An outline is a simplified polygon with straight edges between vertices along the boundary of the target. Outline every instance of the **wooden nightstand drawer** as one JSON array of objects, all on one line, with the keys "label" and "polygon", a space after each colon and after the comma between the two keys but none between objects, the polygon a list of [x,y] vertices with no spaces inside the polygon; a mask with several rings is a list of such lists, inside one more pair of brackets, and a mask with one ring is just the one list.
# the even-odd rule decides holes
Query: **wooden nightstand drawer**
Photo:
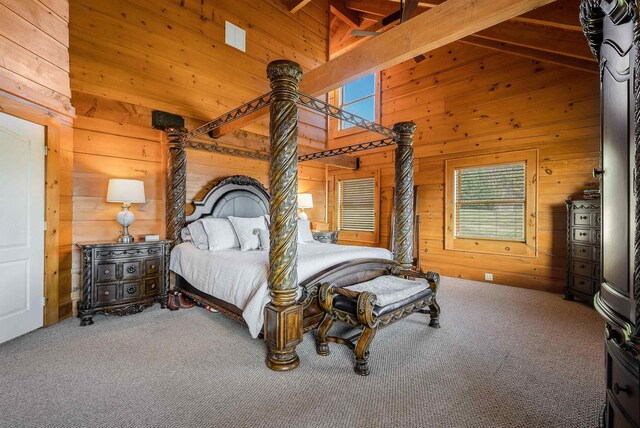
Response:
[{"label": "wooden nightstand drawer", "polygon": [[142,295],[141,284],[140,282],[122,282],[122,300],[126,300],[137,299]]},{"label": "wooden nightstand drawer", "polygon": [[96,279],[97,282],[109,282],[117,279],[116,263],[99,263],[96,267],[97,278]]},{"label": "wooden nightstand drawer", "polygon": [[140,260],[131,261],[122,263],[122,279],[127,279],[138,278],[142,276],[142,272],[141,268],[142,264]]},{"label": "wooden nightstand drawer", "polygon": [[640,381],[638,380],[637,365],[634,369],[636,373],[632,372],[632,365],[627,368],[627,364],[636,365],[639,363],[632,361],[625,363],[621,359],[624,355],[620,347],[613,340],[607,340],[606,344],[607,352],[607,393],[609,400],[615,402],[629,416],[621,419],[629,419],[636,424],[640,424]]},{"label": "wooden nightstand drawer", "polygon": [[572,261],[572,269],[573,273],[579,275],[587,277],[593,277],[593,267],[592,263],[577,259]]},{"label": "wooden nightstand drawer", "polygon": [[145,275],[149,276],[152,275],[156,275],[160,273],[162,268],[161,263],[161,259],[159,258],[153,258],[151,259],[145,260]]},{"label": "wooden nightstand drawer", "polygon": [[118,302],[117,291],[117,284],[111,284],[107,285],[101,285],[96,288],[96,299],[95,299],[98,304],[112,304]]},{"label": "wooden nightstand drawer", "polygon": [[574,212],[573,215],[573,224],[577,226],[591,226],[592,224],[592,213],[588,212]]},{"label": "wooden nightstand drawer", "polygon": [[160,293],[162,287],[161,286],[160,277],[156,277],[152,278],[149,278],[145,280],[145,295],[149,296],[154,295]]}]

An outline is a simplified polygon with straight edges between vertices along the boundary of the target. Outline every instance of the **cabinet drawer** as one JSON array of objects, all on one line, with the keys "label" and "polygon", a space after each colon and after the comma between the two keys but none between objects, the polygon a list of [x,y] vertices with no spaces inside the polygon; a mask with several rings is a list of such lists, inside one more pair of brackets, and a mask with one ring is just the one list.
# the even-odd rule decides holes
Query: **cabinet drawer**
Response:
[{"label": "cabinet drawer", "polygon": [[631,418],[634,423],[638,424],[640,421],[640,380],[630,371],[626,368],[616,355],[612,354],[612,348],[617,348],[616,344],[607,343],[607,393]]},{"label": "cabinet drawer", "polygon": [[149,278],[145,280],[145,294],[146,296],[150,296],[160,294],[162,288],[161,285],[161,278],[159,277],[155,277],[153,278]]},{"label": "cabinet drawer", "polygon": [[99,263],[96,267],[97,278],[96,279],[97,282],[107,282],[116,280],[116,263]]},{"label": "cabinet drawer", "polygon": [[572,278],[572,286],[571,288],[575,290],[589,295],[593,295],[593,281],[590,279],[577,276],[574,275]]},{"label": "cabinet drawer", "polygon": [[141,261],[137,260],[132,261],[122,262],[122,279],[126,279],[137,278],[141,277]]},{"label": "cabinet drawer", "polygon": [[110,304],[118,302],[117,295],[117,284],[110,284],[108,285],[102,285],[96,287],[96,302],[99,304]]},{"label": "cabinet drawer", "polygon": [[572,271],[574,274],[581,275],[587,277],[592,277],[593,273],[593,267],[592,263],[581,260],[572,260]]},{"label": "cabinet drawer", "polygon": [[593,247],[587,245],[577,244],[573,243],[572,246],[572,253],[573,257],[586,260],[592,260],[593,254]]},{"label": "cabinet drawer", "polygon": [[140,282],[123,282],[122,285],[122,300],[126,300],[135,299],[141,296],[141,286]]},{"label": "cabinet drawer", "polygon": [[578,226],[591,226],[592,224],[592,213],[588,212],[574,212],[573,215],[573,225]]},{"label": "cabinet drawer", "polygon": [[577,242],[581,242],[590,243],[592,238],[591,233],[591,229],[581,228],[573,228],[572,231],[572,240]]},{"label": "cabinet drawer", "polygon": [[146,260],[145,261],[145,273],[147,276],[160,274],[161,270],[161,262],[160,258],[154,258]]}]

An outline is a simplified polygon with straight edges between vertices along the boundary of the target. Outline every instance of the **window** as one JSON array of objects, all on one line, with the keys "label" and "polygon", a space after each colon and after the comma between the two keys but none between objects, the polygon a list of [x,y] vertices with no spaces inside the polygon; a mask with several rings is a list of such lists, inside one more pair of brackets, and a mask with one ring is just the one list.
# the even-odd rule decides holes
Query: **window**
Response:
[{"label": "window", "polygon": [[377,209],[379,204],[378,171],[363,173],[351,173],[336,175],[335,181],[336,197],[336,224],[341,232],[340,239],[344,241],[352,241],[378,243],[378,216]]},{"label": "window", "polygon": [[517,152],[446,161],[447,188],[446,241],[446,249],[518,255],[535,255],[536,209],[535,196],[536,192],[537,150]]},{"label": "window", "polygon": [[[377,94],[379,93],[379,85],[377,73],[373,73],[350,82],[330,93],[329,102],[344,110],[366,119],[370,121],[375,122],[379,120],[379,102]],[[364,130],[349,122],[338,120],[334,118],[330,118],[330,133],[333,138],[352,133],[359,132]]]}]

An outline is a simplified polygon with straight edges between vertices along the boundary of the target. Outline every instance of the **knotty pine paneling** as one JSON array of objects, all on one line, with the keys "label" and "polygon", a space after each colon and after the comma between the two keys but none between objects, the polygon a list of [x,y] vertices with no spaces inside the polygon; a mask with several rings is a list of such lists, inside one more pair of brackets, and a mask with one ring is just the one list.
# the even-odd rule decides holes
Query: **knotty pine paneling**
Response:
[{"label": "knotty pine paneling", "polygon": [[0,50],[3,54],[0,64],[0,89],[9,93],[67,116],[74,114],[70,101],[69,56],[69,33],[67,12],[69,7],[67,0],[52,0],[48,2],[13,0],[0,0]]},{"label": "knotty pine paneling", "polygon": [[[267,63],[276,59],[288,59],[299,62],[305,72],[327,61],[328,5],[324,0],[314,0],[297,13],[291,14],[281,0],[272,0],[256,2],[245,0],[162,0],[151,2],[144,0],[79,0],[71,3],[70,43],[72,87],[76,91],[203,120],[210,120],[270,90],[266,72]],[[324,148],[327,136],[325,118],[314,112],[301,112],[300,137],[305,145]],[[246,54],[224,43],[225,20],[246,30]],[[268,135],[268,116],[247,127],[248,131]]]},{"label": "knotty pine paneling", "polygon": [[[420,217],[420,250],[421,267],[444,275],[484,281],[484,272],[492,272],[496,283],[560,292],[566,282],[566,234],[565,199],[580,197],[583,189],[599,186],[590,173],[599,163],[599,83],[596,75],[457,43],[430,52],[422,63],[407,61],[382,72],[382,124],[389,126],[398,121],[413,120],[418,124],[415,139],[415,182],[418,187],[418,213]],[[445,188],[445,160],[450,159],[533,148],[539,151],[538,171],[537,224],[538,255],[534,258],[494,255],[444,250]],[[381,174],[380,245],[388,248],[393,207],[394,167],[394,151],[387,150],[361,155],[361,170],[379,169]],[[336,170],[329,168],[328,214],[332,222],[335,216],[335,195],[332,178]],[[356,134],[329,142],[333,146],[343,146],[367,139],[371,135]]]}]

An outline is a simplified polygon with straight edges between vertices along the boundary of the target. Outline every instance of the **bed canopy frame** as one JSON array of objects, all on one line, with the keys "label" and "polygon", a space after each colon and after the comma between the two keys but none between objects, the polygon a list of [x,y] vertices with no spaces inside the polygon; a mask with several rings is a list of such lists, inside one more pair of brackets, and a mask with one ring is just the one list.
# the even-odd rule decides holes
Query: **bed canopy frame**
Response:
[{"label": "bed canopy frame", "polygon": [[[415,122],[400,122],[389,128],[367,120],[299,91],[298,87],[303,75],[301,67],[297,63],[287,60],[276,60],[267,65],[267,76],[270,81],[271,91],[191,131],[181,128],[166,129],[169,140],[166,233],[172,247],[181,242],[180,233],[186,222],[186,149],[204,150],[269,161],[270,218],[269,287],[272,301],[265,307],[264,322],[264,338],[268,347],[266,365],[273,370],[292,370],[300,364],[295,350],[303,335],[303,304],[296,299],[297,281],[297,217],[298,163],[388,146],[395,144],[394,260],[404,268],[411,269],[413,258],[413,208],[414,190],[413,137],[416,127]],[[298,156],[298,105],[303,106],[378,134],[385,138],[379,140]],[[270,151],[268,155],[246,150],[223,147],[193,140],[201,135],[209,134],[224,125],[253,113],[269,106],[270,122]]]}]

